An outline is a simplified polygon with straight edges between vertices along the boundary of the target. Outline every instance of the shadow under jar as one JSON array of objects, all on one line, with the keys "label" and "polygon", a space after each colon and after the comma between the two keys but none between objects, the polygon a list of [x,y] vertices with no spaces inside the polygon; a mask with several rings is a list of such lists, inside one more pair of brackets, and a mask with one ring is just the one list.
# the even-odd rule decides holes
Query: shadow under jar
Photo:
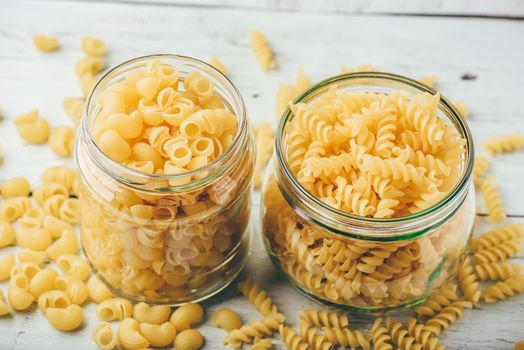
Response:
[{"label": "shadow under jar", "polygon": [[[309,169],[313,178],[308,188],[298,179],[305,174],[299,170],[308,165],[303,156],[307,151],[314,152],[309,131],[319,124],[314,121],[293,124],[293,119],[298,117],[289,109],[284,112],[276,136],[276,148],[263,184],[261,214],[265,247],[272,261],[296,288],[308,297],[325,304],[364,313],[371,312],[400,311],[421,303],[456,274],[462,262],[473,230],[475,214],[475,195],[471,177],[474,154],[471,134],[466,124],[449,100],[443,97],[439,99],[436,91],[408,78],[386,73],[352,73],[331,78],[317,84],[295,101],[295,107],[301,103],[312,104],[318,102],[320,106],[338,93],[376,93],[390,96],[399,91],[409,100],[418,94],[424,93],[435,98],[437,116],[460,136],[463,147],[455,163],[454,182],[439,200],[428,207],[387,218],[359,215],[340,209],[340,186],[348,181],[354,187],[349,197],[357,207],[362,204],[362,196],[358,198],[355,170],[346,168],[333,184],[327,185],[323,183],[331,174],[322,173],[322,167]],[[345,152],[337,145],[332,153],[349,157],[340,166],[358,164],[358,157],[349,141]],[[353,109],[353,113],[360,113],[372,103],[363,99],[360,106],[347,100],[341,114]],[[365,178],[372,190],[381,191],[374,186],[389,178],[378,171],[367,175],[379,175]],[[329,120],[324,108],[320,107],[316,112],[317,120]],[[368,125],[369,131],[377,133],[379,118],[375,124]],[[324,151],[318,150],[317,157],[322,158]],[[404,140],[404,151],[411,142]],[[325,191],[324,198],[320,198],[318,191]],[[403,189],[405,195],[410,192],[408,186]],[[353,137],[358,138],[365,131],[361,131]],[[370,149],[375,152],[372,139]],[[399,129],[403,123],[398,120]],[[394,137],[400,138],[398,131]]]},{"label": "shadow under jar", "polygon": [[[204,62],[183,56],[167,55],[156,55],[134,59],[112,69],[101,79],[87,99],[76,145],[76,157],[81,176],[80,196],[81,204],[81,240],[84,251],[95,273],[118,295],[151,303],[175,305],[202,300],[217,293],[231,283],[245,265],[248,254],[250,230],[248,225],[251,206],[252,180],[254,160],[254,146],[243,101],[237,89],[225,76]],[[175,99],[158,97],[158,104],[176,104],[177,98],[192,100],[201,104],[194,111],[211,110],[221,105],[236,118],[236,130],[227,141],[213,139],[215,152],[220,149],[219,155],[205,164],[179,173],[169,174],[165,171],[145,172],[140,169],[144,162],[133,163],[136,168],[131,168],[109,157],[97,142],[97,118],[106,118],[108,114],[121,111],[121,97],[144,71],[163,69],[170,75],[175,67],[178,71],[178,78],[165,84],[173,88]],[[195,72],[212,83],[215,97],[204,101],[200,95],[184,91],[187,76]],[[163,122],[149,122],[155,126],[144,124],[142,133],[137,139],[154,145],[161,151],[156,131],[170,130],[171,136],[179,136],[179,129]],[[137,108],[133,105],[125,107],[124,113],[131,115]],[[156,99],[150,99],[142,104],[154,107]],[[206,83],[197,82],[196,89],[207,88]],[[189,145],[199,148],[193,135]],[[218,128],[223,126],[207,124],[203,127]],[[185,130],[187,134],[195,132],[190,127]],[[158,107],[161,116],[163,107]]]}]

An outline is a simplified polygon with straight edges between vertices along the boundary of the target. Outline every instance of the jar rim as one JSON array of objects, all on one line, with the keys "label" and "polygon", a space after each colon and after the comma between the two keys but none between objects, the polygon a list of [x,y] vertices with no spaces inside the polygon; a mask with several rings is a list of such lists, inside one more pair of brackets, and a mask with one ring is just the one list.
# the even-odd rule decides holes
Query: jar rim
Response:
[{"label": "jar rim", "polygon": [[[125,61],[115,66],[105,73],[96,83],[85,100],[84,107],[82,113],[81,132],[87,142],[89,141],[97,156],[92,159],[103,170],[114,169],[119,172],[125,173],[135,177],[143,177],[157,181],[167,181],[190,177],[203,173],[211,169],[219,167],[222,163],[232,159],[232,155],[238,151],[240,146],[240,140],[245,138],[248,130],[247,113],[244,101],[240,92],[236,86],[228,77],[213,66],[206,62],[193,57],[175,54],[152,54],[133,58]],[[237,118],[238,124],[238,129],[231,145],[220,156],[203,166],[180,174],[166,174],[146,173],[136,169],[130,168],[112,159],[104,152],[100,148],[96,142],[89,123],[90,121],[88,117],[95,97],[95,92],[100,92],[107,87],[102,85],[108,82],[124,68],[133,64],[157,59],[161,60],[165,58],[179,60],[186,63],[195,64],[194,68],[199,69],[205,68],[209,73],[213,73],[215,78],[219,78],[221,83],[233,93],[231,97],[238,104],[237,107],[240,113],[234,113]],[[215,179],[225,172],[228,167],[227,164],[221,172],[211,172],[206,176],[202,178],[183,185],[169,186],[171,189],[178,188],[182,191],[186,191],[206,184]]]},{"label": "jar rim", "polygon": [[[283,171],[285,178],[299,194],[300,198],[310,202],[312,206],[319,207],[338,218],[353,223],[363,223],[381,227],[387,224],[402,224],[414,223],[419,220],[437,212],[448,205],[459,196],[463,189],[467,187],[473,169],[474,151],[473,139],[469,128],[464,119],[450,100],[440,94],[439,106],[452,121],[466,141],[464,167],[460,179],[451,191],[436,204],[419,212],[404,216],[391,218],[377,218],[360,216],[337,209],[323,202],[303,187],[291,170],[285,158],[284,147],[282,140],[285,134],[285,128],[288,122],[294,117],[288,105],[281,118],[276,132],[275,143],[275,162]],[[307,102],[308,98],[312,97],[321,90],[338,83],[361,79],[373,79],[400,83],[408,87],[414,88],[417,92],[425,92],[435,95],[438,91],[415,80],[404,76],[391,73],[379,72],[356,72],[337,75],[323,80],[314,85],[297,98],[293,103]],[[344,235],[355,236],[344,232],[337,232]],[[376,85],[385,87],[387,85]]]}]

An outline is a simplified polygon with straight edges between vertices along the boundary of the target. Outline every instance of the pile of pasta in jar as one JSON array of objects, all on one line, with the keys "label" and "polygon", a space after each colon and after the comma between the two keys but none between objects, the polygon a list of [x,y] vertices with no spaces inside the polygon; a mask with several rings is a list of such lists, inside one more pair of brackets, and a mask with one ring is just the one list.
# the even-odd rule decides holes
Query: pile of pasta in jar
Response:
[{"label": "pile of pasta in jar", "polygon": [[88,98],[76,151],[81,177],[80,195],[82,212],[82,242],[87,258],[98,275],[115,293],[134,299],[174,305],[206,298],[227,286],[241,270],[247,258],[249,239],[248,225],[251,202],[251,182],[254,161],[252,141],[242,98],[228,79],[212,67],[198,60],[179,56],[163,55],[139,58],[118,66],[103,77]]},{"label": "pile of pasta in jar", "polygon": [[474,222],[474,192],[471,177],[473,151],[470,131],[462,118],[447,100],[434,91],[410,79],[386,73],[357,73],[335,77],[319,83],[296,101],[284,114],[277,135],[275,154],[264,183],[262,217],[264,238],[270,257],[298,289],[314,299],[363,312],[402,308],[417,305],[455,274],[461,262]]}]

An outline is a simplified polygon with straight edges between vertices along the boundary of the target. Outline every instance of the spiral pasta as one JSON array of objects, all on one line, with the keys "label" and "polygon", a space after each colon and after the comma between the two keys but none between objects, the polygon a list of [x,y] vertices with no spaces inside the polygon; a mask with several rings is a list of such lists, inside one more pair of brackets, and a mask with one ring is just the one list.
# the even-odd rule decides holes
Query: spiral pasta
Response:
[{"label": "spiral pasta", "polygon": [[439,312],[445,307],[449,305],[458,299],[456,292],[456,285],[450,283],[449,285],[442,287],[435,295],[430,298],[423,304],[415,308],[416,313],[421,316],[435,316]]},{"label": "spiral pasta", "polygon": [[482,291],[482,297],[486,303],[492,303],[496,301],[505,299],[516,295],[524,292],[524,275],[519,275],[514,277],[511,277],[503,281],[498,282]]},{"label": "spiral pasta", "polygon": [[464,294],[466,300],[471,302],[476,305],[480,299],[481,293],[479,284],[477,280],[477,276],[471,261],[470,257],[466,257],[459,271],[458,278]]},{"label": "spiral pasta", "polygon": [[437,337],[432,333],[424,329],[424,324],[417,323],[417,320],[414,318],[409,318],[407,322],[407,329],[410,336],[414,337],[417,342],[422,345],[424,350],[445,350],[445,345],[439,343]]},{"label": "spiral pasta", "polygon": [[279,332],[280,338],[288,350],[307,350],[310,346],[291,328],[287,327],[283,325],[279,325]]},{"label": "spiral pasta", "polygon": [[391,337],[388,333],[388,331],[382,324],[382,318],[376,318],[372,326],[371,332],[371,336],[372,342],[374,346],[374,349],[379,350],[392,350],[393,348],[391,341]]},{"label": "spiral pasta", "polygon": [[492,223],[497,223],[502,221],[506,219],[505,207],[504,209],[501,195],[494,181],[494,177],[488,177],[482,182],[480,186],[485,200],[488,211],[489,216]]},{"label": "spiral pasta", "polygon": [[284,315],[277,313],[266,315],[262,320],[258,320],[242,325],[239,329],[234,329],[225,337],[224,343],[233,347],[236,348],[240,347],[243,343],[249,343],[253,342],[254,338],[258,338],[272,335],[281,326],[285,319]]},{"label": "spiral pasta", "polygon": [[524,135],[520,134],[512,134],[508,135],[502,136],[490,139],[484,142],[484,146],[489,152],[493,154],[506,153],[512,152],[521,149],[524,145]]},{"label": "spiral pasta", "polygon": [[306,343],[310,345],[311,349],[316,350],[328,350],[333,348],[333,344],[327,339],[326,335],[321,334],[317,334],[316,328],[310,328],[310,325],[306,321],[302,321],[300,325],[301,335],[303,339]]},{"label": "spiral pasta", "polygon": [[250,32],[250,42],[260,67],[265,71],[271,70],[276,68],[277,64],[272,50],[265,36],[261,32],[255,31]]},{"label": "spiral pasta", "polygon": [[304,321],[319,328],[325,327],[330,328],[343,328],[349,326],[349,319],[347,315],[342,315],[335,311],[320,310],[312,309],[299,311],[299,317]]},{"label": "spiral pasta", "polygon": [[474,255],[476,262],[482,264],[491,263],[499,261],[502,261],[515,256],[521,249],[521,239],[511,239],[497,244],[492,246],[488,248],[477,251]]},{"label": "spiral pasta", "polygon": [[393,321],[389,316],[386,320],[386,327],[391,335],[392,341],[397,347],[398,349],[403,350],[422,350],[423,348],[422,344],[417,344],[415,337],[410,336],[408,330],[403,327],[402,323],[397,321]]},{"label": "spiral pasta", "polygon": [[449,305],[444,308],[437,314],[434,317],[427,321],[424,327],[424,330],[432,333],[437,336],[444,330],[448,328],[450,324],[455,323],[463,314],[464,308],[471,308],[473,305],[468,301],[462,300],[458,300],[453,302]]},{"label": "spiral pasta", "polygon": [[471,241],[471,245],[474,250],[478,251],[484,249],[489,248],[498,244],[514,239],[524,239],[524,228],[522,224],[510,224],[504,226],[498,227],[473,238]]},{"label": "spiral pasta", "polygon": [[484,155],[479,155],[475,157],[473,170],[472,174],[474,183],[479,184],[482,177],[485,174],[489,167],[489,159]]},{"label": "spiral pasta", "polygon": [[370,350],[370,337],[357,330],[352,330],[348,326],[344,327],[324,327],[322,328],[327,338],[331,343],[335,345],[348,346],[355,349],[360,348],[366,350]]},{"label": "spiral pasta", "polygon": [[273,345],[271,339],[261,339],[255,338],[255,339],[252,346],[251,345],[250,350],[269,350]]},{"label": "spiral pasta", "polygon": [[499,262],[493,262],[495,263],[479,264],[475,265],[475,271],[478,277],[481,281],[492,280],[503,280],[520,275],[524,268],[520,265],[515,263]]},{"label": "spiral pasta", "polygon": [[267,293],[261,289],[259,284],[254,282],[250,279],[243,282],[238,284],[238,289],[242,292],[244,296],[262,315],[267,316],[278,312],[277,305],[273,304],[271,298],[267,296]]}]

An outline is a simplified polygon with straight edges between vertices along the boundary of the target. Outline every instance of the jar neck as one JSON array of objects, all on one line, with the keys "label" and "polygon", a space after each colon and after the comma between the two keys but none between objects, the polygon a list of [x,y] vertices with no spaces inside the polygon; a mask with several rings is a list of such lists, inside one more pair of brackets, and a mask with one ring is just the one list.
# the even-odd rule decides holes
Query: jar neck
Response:
[{"label": "jar neck", "polygon": [[[386,219],[379,219],[354,215],[337,209],[325,203],[317,198],[300,185],[287,163],[285,155],[285,141],[286,127],[293,117],[291,110],[287,108],[279,124],[275,140],[275,154],[273,161],[275,179],[284,197],[300,217],[329,231],[345,236],[359,239],[375,241],[407,240],[424,234],[442,224],[459,209],[472,189],[471,175],[474,157],[474,148],[470,130],[452,103],[442,95],[438,107],[439,112],[444,115],[466,141],[460,178],[454,188],[439,202],[433,206],[422,211],[402,217]],[[425,92],[436,95],[437,91],[414,80],[393,74],[372,72],[374,73],[352,73],[336,76],[318,83],[298,98],[295,102],[310,102],[336,84],[340,88],[346,88],[351,91],[390,93],[397,90],[404,90],[411,94]]]},{"label": "jar neck", "polygon": [[[253,147],[250,135],[244,102],[238,90],[231,81],[215,68],[202,61],[188,57],[182,56],[165,54],[140,57],[126,62],[112,69],[101,78],[87,98],[83,112],[81,129],[77,143],[77,163],[80,156],[89,158],[89,162],[106,174],[126,187],[141,191],[161,194],[172,193],[183,193],[199,189],[216,181],[233,168],[242,160],[246,150]],[[237,118],[238,128],[236,135],[231,145],[217,158],[203,167],[180,174],[151,174],[132,169],[113,160],[102,151],[95,141],[93,130],[100,108],[96,101],[98,96],[111,85],[124,79],[128,73],[138,69],[144,69],[151,60],[161,60],[163,64],[170,64],[178,70],[180,82],[191,72],[196,70],[213,83],[216,93],[230,110]],[[169,184],[178,182],[185,184],[173,186]],[[179,181],[190,177],[190,181]],[[78,150],[81,146],[84,150]]]}]

